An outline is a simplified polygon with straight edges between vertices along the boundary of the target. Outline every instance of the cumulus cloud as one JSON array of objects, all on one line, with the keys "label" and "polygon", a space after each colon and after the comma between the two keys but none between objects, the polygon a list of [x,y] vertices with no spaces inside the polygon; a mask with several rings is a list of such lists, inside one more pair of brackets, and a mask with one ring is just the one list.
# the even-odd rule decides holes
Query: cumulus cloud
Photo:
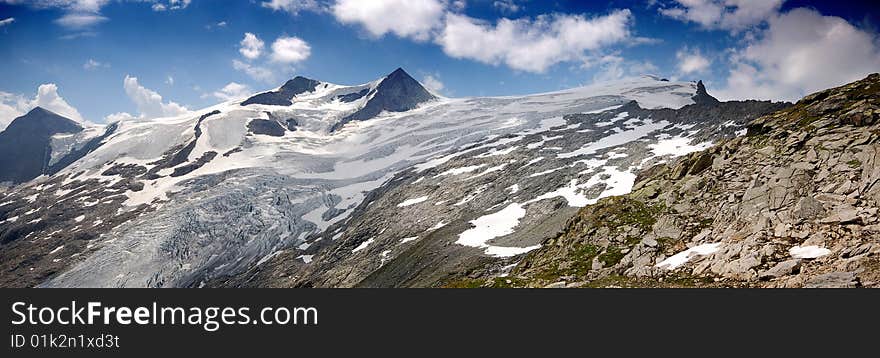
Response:
[{"label": "cumulus cloud", "polygon": [[655,73],[658,69],[651,61],[643,61],[629,60],[621,56],[617,52],[612,54],[600,55],[589,58],[583,64],[583,68],[598,68],[592,80],[595,82],[602,82],[616,80],[628,77],[650,74]]},{"label": "cumulus cloud", "polygon": [[247,31],[244,36],[244,37],[240,42],[240,46],[239,51],[245,58],[253,60],[261,56],[265,43],[254,34]]},{"label": "cumulus cloud", "polygon": [[694,22],[708,29],[718,29],[734,31],[740,31],[754,25],[762,23],[776,14],[785,0],[676,0],[677,5],[672,7],[659,9],[660,13],[666,16],[687,22]]},{"label": "cumulus cloud", "polygon": [[135,104],[139,113],[137,116],[127,113],[118,113],[112,114],[106,117],[106,121],[112,121],[128,119],[151,119],[155,118],[176,116],[188,113],[189,111],[186,107],[172,101],[164,101],[160,94],[141,85],[136,77],[126,75],[124,79],[123,86],[126,94]]},{"label": "cumulus cloud", "polygon": [[252,93],[252,92],[249,86],[235,82],[230,82],[222,88],[210,94],[214,97],[221,100],[226,101],[243,98],[247,96]]},{"label": "cumulus cloud", "polygon": [[[501,18],[494,23],[470,17],[459,12],[465,7],[465,1],[433,0],[337,0],[331,8],[333,14],[340,23],[362,26],[368,34],[376,38],[389,34],[422,42],[431,40],[442,47],[443,51],[451,57],[469,59],[493,65],[503,64],[515,69],[531,72],[543,72],[556,63],[585,59],[588,53],[603,47],[627,41],[638,42],[629,35],[633,17],[629,10],[617,10],[603,16],[552,14],[528,18],[515,19]],[[511,13],[522,9],[518,2],[511,0],[492,1],[493,6],[507,13]],[[385,16],[391,12],[395,16]]]},{"label": "cumulus cloud", "polygon": [[727,87],[717,94],[722,98],[749,98],[795,100],[805,95],[819,90],[844,84],[864,77],[868,74],[880,70],[880,49],[876,35],[855,27],[842,18],[822,15],[813,9],[797,8],[769,19],[767,29],[750,41],[742,48],[733,50],[733,64],[727,80]]},{"label": "cumulus cloud", "polygon": [[4,130],[14,119],[20,116],[24,113],[23,109],[26,101],[23,96],[22,96],[0,91],[0,131]]},{"label": "cumulus cloud", "polygon": [[255,80],[263,82],[270,83],[275,80],[275,76],[272,70],[266,67],[255,65],[250,64],[236,59],[232,61],[233,67],[236,70],[243,72],[250,77]]},{"label": "cumulus cloud", "polygon": [[310,56],[311,52],[311,47],[306,41],[294,36],[283,36],[276,39],[271,46],[272,50],[271,61],[284,64],[290,64],[302,62]]},{"label": "cumulus cloud", "polygon": [[80,123],[84,123],[84,119],[77,109],[72,106],[63,98],[58,93],[58,88],[56,84],[52,83],[47,83],[39,86],[36,94],[33,98],[29,99],[24,96],[0,91],[0,131],[4,128],[16,118],[24,114],[37,106],[42,107]]},{"label": "cumulus cloud", "polygon": [[493,2],[493,7],[494,7],[503,13],[509,14],[514,13],[520,11],[522,7],[513,0],[499,0]]},{"label": "cumulus cloud", "polygon": [[691,51],[686,48],[680,50],[675,54],[678,61],[678,69],[681,74],[692,74],[701,73],[708,69],[711,64],[711,60],[702,55],[699,50]]},{"label": "cumulus cloud", "polygon": [[314,11],[319,11],[323,8],[317,1],[313,0],[273,0],[262,2],[261,6],[277,11],[285,11],[296,16],[301,11],[307,10]]},{"label": "cumulus cloud", "polygon": [[331,10],[336,19],[345,24],[352,24],[361,25],[371,35],[377,38],[389,33],[404,38],[409,38],[419,41],[426,41],[430,39],[432,30],[441,25],[447,2],[439,0],[374,0],[370,1],[356,0],[337,0]]},{"label": "cumulus cloud", "polygon": [[457,14],[447,14],[443,30],[435,40],[447,55],[457,58],[467,58],[494,65],[503,64],[515,69],[531,72],[543,72],[552,65],[562,62],[587,58],[587,52],[630,39],[629,27],[633,17],[628,9],[614,11],[607,15],[589,18],[583,15],[541,15],[534,19],[522,19],[512,20],[503,18],[493,25],[488,22]]},{"label": "cumulus cloud", "polygon": [[255,34],[248,32],[240,43],[239,51],[246,61],[236,59],[232,61],[233,68],[246,74],[253,79],[263,82],[274,82],[276,70],[293,70],[292,65],[297,64],[309,58],[311,54],[311,46],[304,40],[295,36],[282,36],[275,39],[268,54],[268,60],[258,61],[264,55],[265,42],[260,39]]},{"label": "cumulus cloud", "polygon": [[440,80],[438,75],[434,74],[428,74],[423,77],[421,82],[427,89],[433,92],[437,93],[441,93],[445,86],[443,82]]}]

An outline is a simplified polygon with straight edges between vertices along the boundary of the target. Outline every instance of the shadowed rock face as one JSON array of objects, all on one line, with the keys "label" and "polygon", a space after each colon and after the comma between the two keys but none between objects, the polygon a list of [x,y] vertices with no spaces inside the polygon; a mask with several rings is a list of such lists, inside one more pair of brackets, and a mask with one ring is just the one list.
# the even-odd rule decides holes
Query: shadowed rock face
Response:
[{"label": "shadowed rock face", "polygon": [[422,103],[435,99],[436,97],[429,93],[419,82],[414,79],[402,69],[398,68],[384,79],[376,88],[375,93],[360,110],[342,119],[340,122],[333,126],[332,132],[340,128],[350,121],[359,121],[371,119],[383,111],[400,112],[411,110],[415,108]]},{"label": "shadowed rock face", "polygon": [[51,148],[51,137],[56,134],[63,133],[78,133],[83,129],[78,123],[38,106],[23,116],[16,118],[0,135],[0,182],[7,182],[20,183],[30,180],[44,173],[47,169],[50,158]]},{"label": "shadowed rock face", "polygon": [[363,89],[361,91],[338,96],[339,100],[346,103],[352,102],[363,97],[369,93],[369,89]]},{"label": "shadowed rock face", "polygon": [[249,132],[256,134],[266,135],[279,137],[284,135],[285,129],[277,122],[273,120],[259,119],[252,119],[248,124],[248,128]]},{"label": "shadowed rock face", "polygon": [[715,104],[719,103],[719,100],[712,96],[708,94],[704,85],[700,79],[697,84],[697,90],[695,94],[692,98],[698,104]]},{"label": "shadowed rock face", "polygon": [[256,95],[248,99],[241,103],[242,106],[253,104],[288,106],[292,104],[292,98],[300,93],[313,92],[321,82],[314,80],[298,76],[283,85],[278,91],[265,92]]}]

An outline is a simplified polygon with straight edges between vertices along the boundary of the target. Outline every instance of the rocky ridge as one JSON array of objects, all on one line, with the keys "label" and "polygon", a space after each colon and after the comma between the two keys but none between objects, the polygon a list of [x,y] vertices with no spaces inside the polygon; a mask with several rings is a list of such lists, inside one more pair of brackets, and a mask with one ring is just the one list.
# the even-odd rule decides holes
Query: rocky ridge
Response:
[{"label": "rocky ridge", "polygon": [[641,172],[631,194],[603,199],[579,211],[566,225],[566,229],[526,256],[508,275],[487,275],[468,278],[467,285],[489,287],[880,287],[880,219],[877,206],[880,199],[880,75],[873,74],[862,80],[807,96],[793,106],[750,122],[746,135],[721,142],[711,148]]}]

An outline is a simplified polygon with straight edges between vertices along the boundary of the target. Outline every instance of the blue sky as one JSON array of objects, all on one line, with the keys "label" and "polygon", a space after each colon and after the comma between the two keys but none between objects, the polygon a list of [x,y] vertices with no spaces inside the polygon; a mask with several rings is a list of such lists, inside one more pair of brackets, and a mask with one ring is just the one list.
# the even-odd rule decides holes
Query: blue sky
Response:
[{"label": "blue sky", "polygon": [[792,100],[812,91],[848,82],[880,69],[880,41],[877,36],[878,6],[869,1],[823,2],[770,0],[764,1],[714,0],[649,1],[427,0],[269,0],[235,1],[205,0],[0,0],[0,113],[0,126],[37,104],[91,122],[130,118],[146,118],[183,113],[248,93],[276,87],[295,74],[339,84],[358,84],[379,78],[399,66],[448,97],[537,93],[646,73],[682,80],[704,79],[711,92],[723,98],[759,98]]}]

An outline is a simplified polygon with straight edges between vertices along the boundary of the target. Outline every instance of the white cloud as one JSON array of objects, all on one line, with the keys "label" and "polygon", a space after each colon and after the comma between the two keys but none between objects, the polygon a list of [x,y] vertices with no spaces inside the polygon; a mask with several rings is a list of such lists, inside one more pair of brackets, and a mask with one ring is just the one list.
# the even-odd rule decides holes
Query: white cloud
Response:
[{"label": "white cloud", "polygon": [[227,101],[243,98],[251,94],[252,92],[249,86],[242,84],[234,82],[230,82],[222,88],[217,91],[213,92],[211,95],[220,100]]},{"label": "white cloud", "polygon": [[0,21],[0,27],[11,24],[12,23],[16,20],[14,19],[16,18],[11,17],[1,20]]},{"label": "white cloud", "polygon": [[[59,9],[63,12],[62,16],[54,21],[57,24],[70,30],[83,30],[110,19],[101,14],[101,9],[112,0],[0,0],[0,2],[10,4],[17,5],[21,4],[30,6],[37,9]],[[151,8],[154,11],[178,10],[187,8],[192,0],[137,0],[137,2],[152,3]],[[75,38],[79,36],[67,36],[66,39]]]},{"label": "white cloud", "polygon": [[138,117],[126,112],[118,112],[116,113],[110,114],[104,117],[104,121],[107,123],[111,123],[121,121],[136,120],[140,118]]},{"label": "white cloud", "polygon": [[285,11],[295,15],[304,10],[316,11],[320,11],[322,7],[317,1],[313,0],[270,0],[272,1],[262,2],[262,6],[277,11]]},{"label": "white cloud", "polygon": [[109,19],[99,14],[89,13],[83,13],[77,12],[75,13],[69,13],[64,15],[54,21],[59,25],[71,29],[80,29],[89,27],[108,20]]},{"label": "white cloud", "polygon": [[31,108],[39,106],[64,116],[78,122],[84,122],[83,118],[79,112],[58,94],[58,88],[56,84],[52,83],[48,83],[39,86],[37,94],[35,98],[30,103]]},{"label": "white cloud", "polygon": [[533,20],[527,19],[510,20],[505,18],[499,19],[495,25],[463,15],[449,13],[446,17],[444,29],[435,40],[441,46],[447,55],[457,58],[467,58],[490,64],[504,64],[515,69],[532,72],[543,72],[552,65],[565,61],[582,60],[587,57],[587,52],[597,50],[606,46],[622,42],[630,38],[629,28],[633,17],[628,9],[614,11],[608,15],[589,18],[582,15],[541,15]]},{"label": "white cloud", "polygon": [[436,93],[441,93],[444,88],[444,83],[440,80],[438,75],[429,74],[424,76],[421,82],[427,89]]},{"label": "white cloud", "polygon": [[34,108],[39,106],[83,124],[84,120],[79,112],[58,94],[58,88],[56,84],[52,83],[39,85],[36,95],[31,100],[23,96],[0,91],[0,129],[4,128],[16,118],[24,114]]},{"label": "white cloud", "polygon": [[660,14],[687,22],[694,22],[708,29],[717,29],[730,30],[736,32],[761,23],[774,16],[779,10],[784,0],[677,0],[678,6],[660,9]]},{"label": "white cloud", "polygon": [[492,2],[494,7],[503,13],[510,14],[515,13],[521,10],[521,5],[517,4],[514,0],[500,0]]},{"label": "white cloud", "polygon": [[4,130],[14,119],[20,116],[24,113],[22,109],[25,106],[21,103],[25,100],[22,96],[0,91],[0,131]]},{"label": "white cloud", "polygon": [[363,26],[369,34],[375,37],[380,37],[386,34],[391,33],[403,38],[410,38],[420,41],[426,41],[430,39],[432,30],[441,25],[447,2],[439,0],[373,0],[369,1],[357,0],[337,0],[332,7],[332,12],[337,20],[346,24],[357,24]]},{"label": "white cloud", "polygon": [[152,11],[161,12],[168,10],[181,10],[187,8],[191,2],[191,0],[170,0],[164,3],[160,1],[153,0],[154,4],[151,7]]},{"label": "white cloud", "polygon": [[138,116],[122,113],[118,113],[108,116],[107,119],[110,120],[112,115],[115,119],[126,118],[152,119],[155,118],[175,116],[185,114],[189,112],[187,108],[181,105],[171,101],[164,102],[162,96],[156,92],[140,85],[137,78],[127,75],[124,79],[124,89],[126,94],[135,104],[139,112]]},{"label": "white cloud", "polygon": [[711,64],[711,60],[702,55],[699,50],[691,51],[686,48],[680,50],[676,53],[676,57],[678,60],[678,69],[680,73],[685,74],[701,73],[708,69]]},{"label": "white cloud", "polygon": [[88,70],[94,70],[100,68],[109,68],[110,66],[109,64],[100,62],[93,59],[88,59],[83,65],[83,69]]},{"label": "white cloud", "polygon": [[656,73],[658,69],[654,64],[649,61],[642,61],[628,60],[616,53],[612,54],[602,55],[592,58],[588,58],[583,65],[584,68],[598,68],[593,78],[593,82],[603,82],[621,79],[627,77]]},{"label": "white cloud", "polygon": [[246,74],[255,80],[269,83],[275,81],[275,69],[293,70],[291,65],[299,63],[310,57],[311,53],[311,47],[306,41],[294,36],[279,36],[272,44],[268,60],[261,63],[253,63],[263,55],[266,43],[260,39],[255,34],[248,32],[241,41],[239,51],[247,62],[236,59],[232,62],[233,68]]},{"label": "white cloud", "polygon": [[254,65],[249,64],[239,60],[233,60],[233,68],[239,71],[243,72],[253,79],[259,81],[269,83],[273,82],[275,78],[274,74],[271,69],[265,67]]},{"label": "white cloud", "polygon": [[719,98],[749,98],[795,100],[805,95],[819,90],[844,84],[864,77],[868,74],[880,70],[880,47],[876,35],[855,27],[842,18],[822,15],[815,10],[803,8],[797,8],[768,20],[768,28],[749,41],[745,47],[733,50],[733,64],[727,80],[727,87],[718,92]]},{"label": "white cloud", "polygon": [[74,30],[80,30],[108,20],[106,17],[102,16],[100,12],[101,8],[109,2],[109,0],[13,0],[2,0],[2,2],[12,4],[24,4],[39,9],[59,9],[63,11],[63,16],[53,21],[59,25]]},{"label": "white cloud", "polygon": [[78,32],[72,33],[58,37],[63,40],[73,40],[79,38],[89,37],[93,37],[97,36],[97,32],[91,31],[82,31]]},{"label": "white cloud", "polygon": [[274,62],[285,64],[290,64],[302,62],[310,56],[311,52],[311,48],[309,44],[300,38],[292,36],[288,37],[283,36],[278,38],[273,42],[271,60]]},{"label": "white cloud", "polygon": [[239,51],[244,57],[252,60],[260,57],[265,46],[265,43],[254,34],[247,31],[244,36],[244,37],[240,42],[240,46]]}]

